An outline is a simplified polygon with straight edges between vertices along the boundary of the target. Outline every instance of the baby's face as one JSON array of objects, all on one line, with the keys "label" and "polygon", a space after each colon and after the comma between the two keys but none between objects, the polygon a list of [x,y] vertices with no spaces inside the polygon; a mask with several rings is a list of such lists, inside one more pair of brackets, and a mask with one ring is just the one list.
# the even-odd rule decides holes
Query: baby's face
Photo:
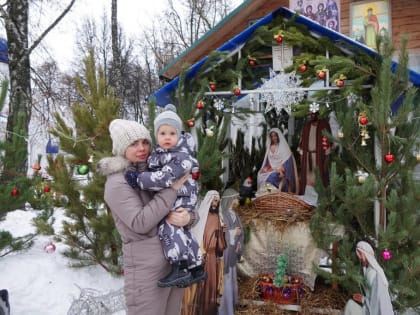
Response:
[{"label": "baby's face", "polygon": [[178,134],[176,128],[168,125],[163,125],[159,127],[157,135],[157,139],[156,139],[159,146],[164,149],[168,149],[172,148],[177,144],[178,140]]}]

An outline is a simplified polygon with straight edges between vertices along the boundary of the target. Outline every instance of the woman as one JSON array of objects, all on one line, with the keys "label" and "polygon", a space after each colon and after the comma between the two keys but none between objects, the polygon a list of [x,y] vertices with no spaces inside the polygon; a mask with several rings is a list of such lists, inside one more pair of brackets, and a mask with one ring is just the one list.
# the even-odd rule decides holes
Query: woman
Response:
[{"label": "woman", "polygon": [[377,261],[375,257],[374,251],[370,244],[364,241],[357,242],[356,250],[356,254],[362,265],[364,276],[367,286],[363,289],[364,295],[358,294],[353,294],[353,299],[348,301],[344,310],[344,315],[394,315],[390,296],[388,290],[388,282],[383,270]]},{"label": "woman", "polygon": [[221,273],[223,261],[220,259],[226,246],[224,235],[223,223],[222,218],[219,212],[220,195],[216,190],[210,190],[205,196],[199,207],[198,214],[200,218],[199,222],[190,230],[195,238],[201,242],[201,246],[205,260],[205,270],[208,276],[206,280],[187,288],[184,297],[183,315],[213,315],[217,314],[218,303],[218,299],[220,295],[221,283]]},{"label": "woman", "polygon": [[[267,150],[261,168],[258,173],[257,180],[257,185],[258,189],[264,189],[265,184],[269,183],[280,189],[283,191],[289,191],[296,194],[299,190],[297,171],[295,160],[289,146],[280,129],[276,128],[273,128],[268,131]],[[278,187],[282,181],[282,187]]]},{"label": "woman", "polygon": [[134,189],[126,182],[124,175],[127,168],[135,168],[139,170],[146,170],[146,161],[149,155],[151,147],[151,138],[148,130],[137,122],[119,119],[114,119],[109,126],[109,130],[112,142],[112,152],[114,156],[101,159],[98,164],[98,172],[106,177],[104,199],[112,213],[116,227],[122,239],[125,283],[124,288],[127,311],[128,315],[152,314],[161,315],[176,315],[180,314],[181,303],[184,290],[176,287],[161,288],[156,285],[157,281],[165,276],[170,270],[170,266],[163,254],[157,232],[158,223],[165,217],[173,224],[179,226],[185,226],[193,222],[196,216],[188,213],[185,209],[170,213],[177,196],[177,191],[188,177],[186,176],[174,183],[171,188],[166,188],[155,194],[151,192]]},{"label": "woman", "polygon": [[224,266],[223,283],[223,292],[219,309],[219,315],[234,315],[238,299],[237,268],[236,266],[242,255],[244,238],[242,225],[239,217],[235,211],[239,205],[239,194],[233,189],[228,188],[223,194],[221,202],[223,221],[226,225],[226,231],[225,235],[227,246],[223,255]]}]

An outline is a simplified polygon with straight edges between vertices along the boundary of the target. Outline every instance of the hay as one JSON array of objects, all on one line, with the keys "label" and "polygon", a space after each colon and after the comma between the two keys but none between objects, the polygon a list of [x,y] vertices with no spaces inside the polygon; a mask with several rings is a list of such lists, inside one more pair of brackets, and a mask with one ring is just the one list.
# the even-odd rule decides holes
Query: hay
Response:
[{"label": "hay", "polygon": [[[304,286],[303,287],[305,293],[301,299],[299,305],[300,309],[298,313],[303,315],[318,314],[332,314],[337,313],[344,308],[348,296],[339,290],[333,290],[330,286],[323,284],[317,284],[314,291],[311,291],[308,287]],[[254,314],[262,315],[269,314],[296,314],[296,311],[288,310],[284,309],[285,305],[281,305],[271,302],[265,302],[261,300],[259,293],[257,289],[257,283],[261,276],[251,277],[243,277],[238,277],[239,297],[240,302],[235,315]]]}]

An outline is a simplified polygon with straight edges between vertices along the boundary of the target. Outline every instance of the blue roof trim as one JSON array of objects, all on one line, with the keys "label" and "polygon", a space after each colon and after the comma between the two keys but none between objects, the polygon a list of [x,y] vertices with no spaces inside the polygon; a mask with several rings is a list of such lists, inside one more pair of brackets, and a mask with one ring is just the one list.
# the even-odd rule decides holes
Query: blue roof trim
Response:
[{"label": "blue roof trim", "polygon": [[[304,25],[313,33],[330,38],[334,42],[339,45],[340,41],[346,43],[351,47],[363,50],[368,53],[373,54],[377,54],[376,51],[336,31],[329,29],[302,15],[297,15],[295,11],[288,9],[284,7],[280,7],[259,20],[239,34],[228,41],[216,50],[219,51],[233,51],[248,40],[252,35],[256,28],[271,23],[277,15],[281,15],[287,18],[290,18],[296,15],[295,20],[297,22]],[[159,106],[164,106],[172,101],[169,96],[178,88],[179,76],[178,76],[159,89],[148,98],[156,99],[156,104]],[[187,79],[193,77],[198,70],[208,58],[207,56],[191,66],[186,76]],[[412,83],[417,86],[420,86],[420,74],[409,69],[409,78]],[[395,69],[398,64],[394,61],[391,68]]]}]

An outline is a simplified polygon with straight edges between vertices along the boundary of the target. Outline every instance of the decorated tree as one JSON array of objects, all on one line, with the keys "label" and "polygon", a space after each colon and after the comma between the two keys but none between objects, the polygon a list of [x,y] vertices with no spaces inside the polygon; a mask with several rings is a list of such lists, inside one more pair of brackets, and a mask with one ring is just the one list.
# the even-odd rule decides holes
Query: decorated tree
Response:
[{"label": "decorated tree", "polygon": [[70,248],[63,253],[72,260],[72,266],[79,267],[99,264],[108,271],[118,273],[121,269],[120,237],[115,228],[111,212],[103,202],[104,177],[97,175],[95,171],[96,166],[95,162],[102,157],[111,155],[111,140],[109,136],[108,127],[111,120],[118,117],[120,102],[116,99],[112,90],[107,86],[104,71],[96,69],[92,53],[85,61],[85,82],[80,77],[76,77],[76,84],[82,101],[73,104],[72,109],[74,125],[59,115],[55,115],[56,125],[51,132],[59,141],[60,153],[55,157],[49,156],[49,165],[48,172],[53,178],[53,187],[65,209],[67,218],[63,224],[63,233],[59,235]]}]

